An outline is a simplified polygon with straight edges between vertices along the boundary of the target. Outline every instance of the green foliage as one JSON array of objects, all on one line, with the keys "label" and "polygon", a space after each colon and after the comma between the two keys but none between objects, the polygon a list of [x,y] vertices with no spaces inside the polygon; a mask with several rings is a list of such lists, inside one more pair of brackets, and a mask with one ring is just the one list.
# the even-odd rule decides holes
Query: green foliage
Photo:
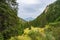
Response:
[{"label": "green foliage", "polygon": [[49,23],[48,25],[48,29],[46,29],[46,31],[51,32],[52,32],[52,34],[55,38],[56,40],[60,40],[60,22],[56,22],[54,23]]},{"label": "green foliage", "polygon": [[19,40],[17,36],[13,37],[10,37],[12,38],[7,40]]},{"label": "green foliage", "polygon": [[0,40],[4,40],[3,36],[0,32]]},{"label": "green foliage", "polygon": [[56,22],[60,21],[60,17],[55,20]]},{"label": "green foliage", "polygon": [[55,40],[55,39],[51,32],[45,31],[45,33],[41,33],[38,31],[32,31],[30,32],[29,32],[28,36],[33,40]]},{"label": "green foliage", "polygon": [[[2,33],[4,40],[6,40],[12,36],[18,35],[18,28],[17,27],[19,27],[18,21],[19,22],[19,19],[17,15],[17,9],[18,7],[17,6],[16,0],[0,0],[0,33]],[[13,5],[12,4],[13,4]],[[11,6],[12,5],[12,6]],[[13,7],[12,6],[13,6]],[[16,8],[15,8],[16,7]]]},{"label": "green foliage", "polygon": [[37,32],[31,31],[28,35],[30,36],[32,40],[38,40],[37,37],[39,34],[39,32]]}]

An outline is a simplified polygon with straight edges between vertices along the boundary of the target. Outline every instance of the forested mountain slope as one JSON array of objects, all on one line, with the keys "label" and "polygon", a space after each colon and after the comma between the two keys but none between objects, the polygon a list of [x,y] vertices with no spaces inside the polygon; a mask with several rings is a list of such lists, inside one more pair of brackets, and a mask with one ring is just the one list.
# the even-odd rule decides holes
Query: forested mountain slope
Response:
[{"label": "forested mountain slope", "polygon": [[[6,40],[12,36],[14,36],[22,34],[21,30],[22,31],[21,29],[23,28],[23,26],[20,24],[23,24],[25,21],[17,16],[18,6],[17,2],[15,1],[17,0],[0,0],[0,40]],[[22,26],[22,28],[20,27]]]},{"label": "forested mountain slope", "polygon": [[[0,38],[0,40],[7,40],[7,38],[9,38],[10,36],[16,35],[18,33],[14,31],[18,31],[16,29],[18,24],[18,17],[17,17],[17,4],[15,0],[0,0],[0,32],[3,37],[3,38]],[[13,5],[11,6],[11,5]],[[13,7],[12,7],[13,6]],[[15,6],[16,6],[16,7]]]},{"label": "forested mountain slope", "polygon": [[32,24],[30,25],[36,26],[43,27],[47,24],[53,22],[55,22],[60,21],[60,0],[57,0],[57,1],[47,6],[46,8],[41,15],[40,15],[34,20],[30,22]]}]

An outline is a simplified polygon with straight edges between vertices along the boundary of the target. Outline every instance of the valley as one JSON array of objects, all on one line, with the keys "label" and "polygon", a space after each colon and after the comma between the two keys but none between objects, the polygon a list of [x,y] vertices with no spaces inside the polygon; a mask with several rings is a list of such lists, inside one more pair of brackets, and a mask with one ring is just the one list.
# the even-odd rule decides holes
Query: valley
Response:
[{"label": "valley", "polygon": [[39,15],[36,19],[32,20],[34,19],[30,17],[31,18],[26,18],[25,20],[21,18],[19,18],[17,14],[18,14],[18,2],[17,4],[16,0],[1,0],[0,3],[0,40],[60,40],[60,0],[58,0],[51,4],[47,6],[45,10],[43,11],[44,12],[40,14],[42,15]]}]

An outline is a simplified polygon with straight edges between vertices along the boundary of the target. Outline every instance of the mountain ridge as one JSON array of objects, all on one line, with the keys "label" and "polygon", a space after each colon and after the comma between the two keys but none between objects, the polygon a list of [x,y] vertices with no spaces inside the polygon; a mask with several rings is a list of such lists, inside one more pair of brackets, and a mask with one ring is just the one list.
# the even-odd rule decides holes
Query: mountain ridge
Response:
[{"label": "mountain ridge", "polygon": [[47,24],[51,22],[53,22],[57,21],[55,20],[60,21],[60,10],[59,12],[60,8],[60,1],[58,0],[57,1],[47,6],[46,8],[41,15],[40,15],[34,20],[30,22],[30,24],[36,27],[36,26],[43,27]]},{"label": "mountain ridge", "polygon": [[25,18],[24,20],[29,21],[31,21],[35,19],[31,17],[27,17],[29,18]]}]

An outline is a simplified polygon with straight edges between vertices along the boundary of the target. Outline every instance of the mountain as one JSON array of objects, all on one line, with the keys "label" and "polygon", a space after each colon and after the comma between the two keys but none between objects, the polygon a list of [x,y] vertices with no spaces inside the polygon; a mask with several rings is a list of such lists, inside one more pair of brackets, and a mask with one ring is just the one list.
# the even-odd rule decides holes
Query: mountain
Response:
[{"label": "mountain", "polygon": [[27,17],[29,18],[25,18],[24,20],[29,21],[31,21],[35,19],[31,17]]},{"label": "mountain", "polygon": [[43,27],[47,24],[54,22],[60,21],[60,0],[57,0],[57,1],[47,6],[46,8],[41,15],[40,15],[34,20],[30,22],[30,24],[37,27],[38,26],[39,27]]}]

